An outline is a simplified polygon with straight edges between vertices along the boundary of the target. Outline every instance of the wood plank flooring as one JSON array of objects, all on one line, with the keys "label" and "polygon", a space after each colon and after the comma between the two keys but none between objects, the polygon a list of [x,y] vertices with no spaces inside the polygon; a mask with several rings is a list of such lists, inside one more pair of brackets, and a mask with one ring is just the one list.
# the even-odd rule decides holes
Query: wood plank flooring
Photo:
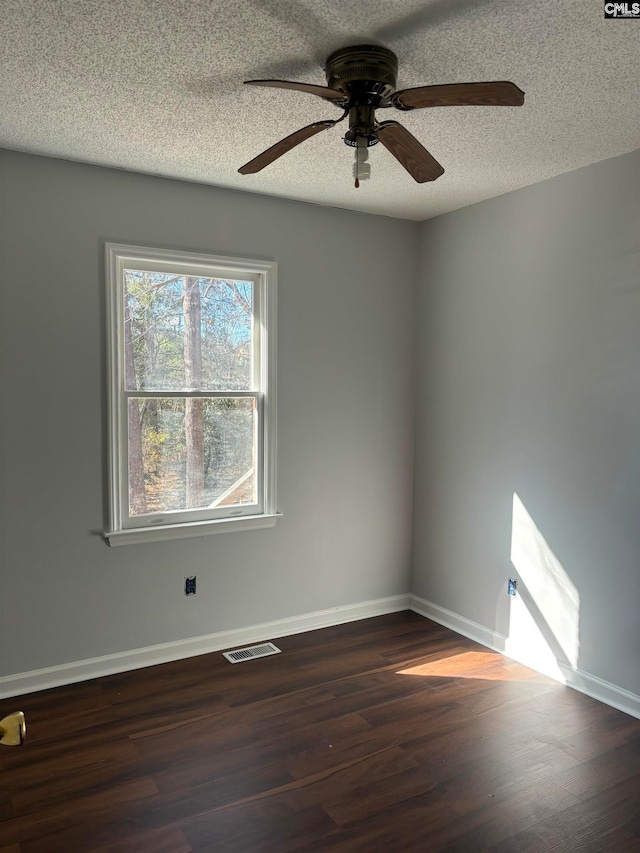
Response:
[{"label": "wood plank flooring", "polygon": [[623,853],[640,850],[640,721],[562,686],[413,613],[405,612],[280,639],[272,638],[284,653],[232,666],[217,653],[0,702],[0,715],[21,708],[27,715],[27,740],[23,748],[0,748],[0,853],[188,853],[192,851],[284,853],[422,851],[433,853]]}]

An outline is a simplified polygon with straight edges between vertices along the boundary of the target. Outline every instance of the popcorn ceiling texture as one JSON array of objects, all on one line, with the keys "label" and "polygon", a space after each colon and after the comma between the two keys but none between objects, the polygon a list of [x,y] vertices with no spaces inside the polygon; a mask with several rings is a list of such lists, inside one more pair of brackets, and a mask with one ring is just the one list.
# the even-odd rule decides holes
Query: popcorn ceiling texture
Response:
[{"label": "popcorn ceiling texture", "polygon": [[[3,33],[0,54],[0,143],[2,147],[419,221],[637,148],[640,140],[640,20],[604,20],[601,0],[342,0],[0,0]],[[351,174],[353,151],[343,144],[344,123],[313,137],[255,176],[239,176],[238,167],[278,140],[310,122],[340,116],[336,106],[302,93],[242,86],[244,79],[273,77],[325,84],[323,61],[336,48],[359,43],[380,43],[396,51],[400,63],[398,86],[510,79],[526,92],[524,108],[459,107],[406,112],[386,110],[379,117],[400,120],[444,166],[445,174],[433,184],[417,185],[381,145],[371,150],[372,177],[356,191]]]}]

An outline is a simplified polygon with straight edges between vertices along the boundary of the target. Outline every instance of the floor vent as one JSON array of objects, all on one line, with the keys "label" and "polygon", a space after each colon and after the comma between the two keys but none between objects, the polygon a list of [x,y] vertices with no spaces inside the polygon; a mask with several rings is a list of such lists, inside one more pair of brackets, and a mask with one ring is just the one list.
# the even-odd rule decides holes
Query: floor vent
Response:
[{"label": "floor vent", "polygon": [[229,662],[234,664],[244,661],[276,654],[282,652],[272,642],[266,643],[235,650],[228,652],[224,652],[223,655]]}]

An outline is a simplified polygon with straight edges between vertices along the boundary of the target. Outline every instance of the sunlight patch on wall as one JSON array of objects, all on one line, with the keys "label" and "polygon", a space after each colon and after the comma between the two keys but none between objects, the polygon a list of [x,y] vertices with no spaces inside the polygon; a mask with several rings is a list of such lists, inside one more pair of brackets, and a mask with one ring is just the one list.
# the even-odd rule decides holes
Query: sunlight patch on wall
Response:
[{"label": "sunlight patch on wall", "polygon": [[519,578],[518,596],[511,598],[509,634],[505,647],[505,653],[560,681],[565,681],[557,661],[577,669],[579,649],[579,628],[580,600],[578,591],[533,520],[518,495],[514,492],[512,523],[511,560]]}]

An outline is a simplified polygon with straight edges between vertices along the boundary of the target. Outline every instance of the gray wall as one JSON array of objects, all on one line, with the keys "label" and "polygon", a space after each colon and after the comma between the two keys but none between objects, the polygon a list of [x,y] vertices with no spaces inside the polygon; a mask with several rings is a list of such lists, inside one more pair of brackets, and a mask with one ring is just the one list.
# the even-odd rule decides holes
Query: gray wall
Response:
[{"label": "gray wall", "polygon": [[[639,540],[640,356],[640,152],[634,152],[426,222],[422,227],[422,273],[419,312],[419,401],[417,413],[413,593],[506,636],[518,631],[518,616],[506,594],[507,577],[523,567],[512,565],[512,541],[523,538],[513,527],[513,496],[515,492],[527,512],[529,561],[523,577],[522,601],[559,659],[573,664],[557,636],[572,618],[577,618],[578,668],[640,694],[640,544]],[[578,596],[578,612],[573,614],[568,588]]]},{"label": "gray wall", "polygon": [[[4,151],[0,152],[2,320],[2,559],[0,565],[0,673],[5,675],[407,592],[409,584],[413,433],[413,354],[411,330],[417,271],[419,225]],[[101,539],[105,504],[105,441],[103,241],[107,240],[174,247],[277,260],[279,267],[278,505],[284,516],[273,529],[110,549]],[[198,596],[186,599],[182,592],[183,575],[198,575]]]},{"label": "gray wall", "polygon": [[[410,585],[414,402],[417,395],[412,592],[501,634],[527,642],[519,611],[505,593],[507,575],[519,576],[523,605],[558,658],[571,662],[562,625],[576,619],[577,667],[640,694],[640,549],[639,540],[640,354],[638,153],[626,155],[418,225],[399,221],[0,151],[0,239],[2,382],[0,620],[0,673],[6,675],[407,592]],[[109,549],[99,536],[105,522],[105,420],[102,245],[105,239],[276,259],[279,264],[279,506],[285,517],[271,530]],[[512,555],[514,492],[526,511],[528,534]],[[183,597],[182,577],[198,574],[197,598]],[[418,358],[411,345],[417,322]]]}]

